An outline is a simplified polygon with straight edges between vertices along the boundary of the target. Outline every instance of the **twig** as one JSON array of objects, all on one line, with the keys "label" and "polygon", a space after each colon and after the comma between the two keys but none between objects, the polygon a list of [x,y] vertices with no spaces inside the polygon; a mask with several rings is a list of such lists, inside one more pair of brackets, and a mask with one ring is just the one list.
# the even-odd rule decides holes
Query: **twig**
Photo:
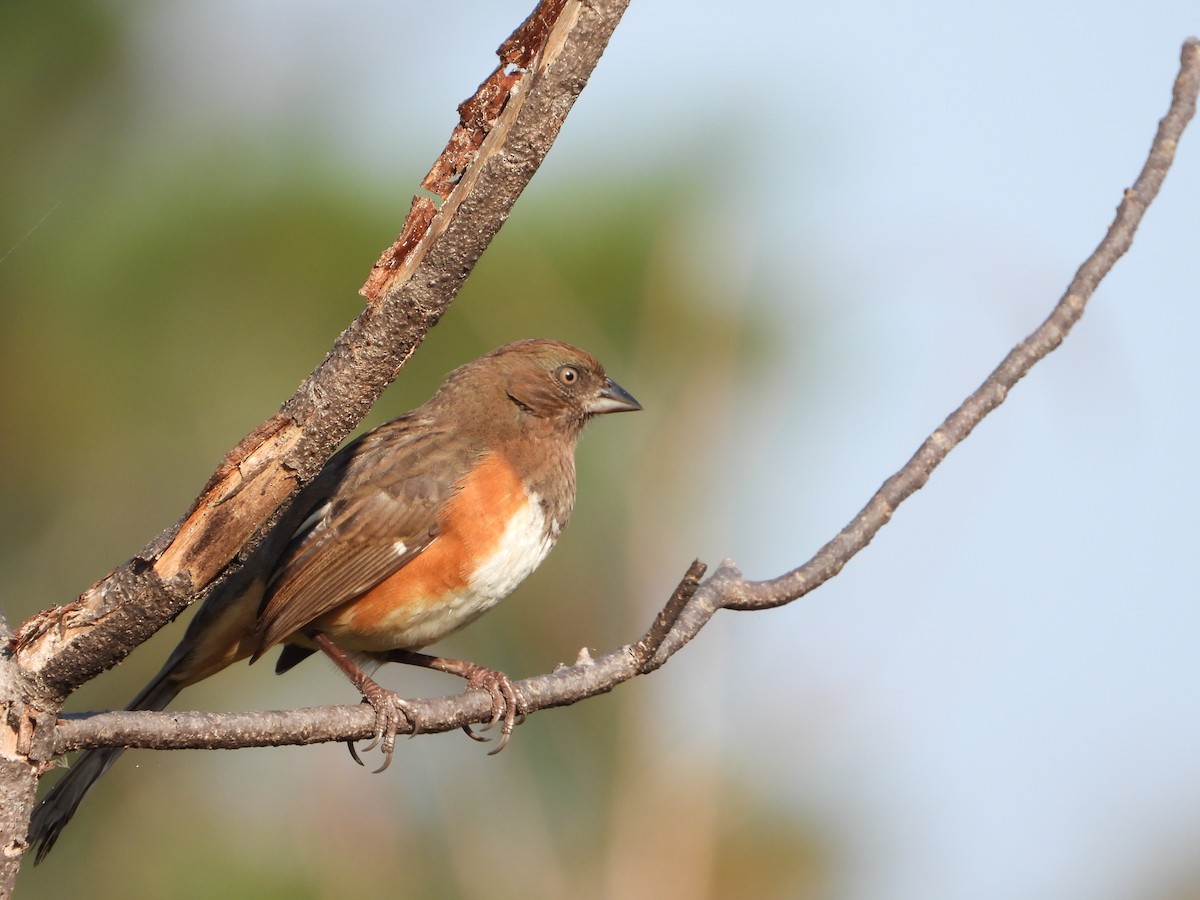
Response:
[{"label": "twig", "polygon": [[1133,187],[1126,190],[1114,220],[1103,240],[1081,267],[1048,318],[1035,331],[1013,349],[987,379],[923,443],[906,465],[889,478],[848,525],[807,563],[771,581],[730,583],[723,591],[720,602],[724,608],[739,610],[767,609],[795,601],[837,574],[852,557],[865,548],[902,502],[926,484],[933,470],[967,437],[980,421],[1004,401],[1009,391],[1039,361],[1056,349],[1079,319],[1099,283],[1129,247],[1145,211],[1156,196],[1173,161],[1178,141],[1195,112],[1200,80],[1200,41],[1189,37],[1182,47],[1180,72],[1175,82],[1170,110],[1161,121],[1146,162]]},{"label": "twig", "polygon": [[697,558],[692,563],[665,606],[656,617],[655,621],[644,637],[634,645],[632,650],[638,674],[645,674],[659,667],[665,662],[666,658],[656,662],[655,657],[669,633],[675,626],[684,609],[699,588],[701,579],[708,567]]},{"label": "twig", "polygon": [[[374,712],[361,703],[355,706],[321,707],[287,711],[223,713],[114,711],[60,719],[56,728],[55,753],[96,746],[121,746],[155,749],[234,749],[244,747],[296,745],[367,738],[374,732]],[[608,691],[639,674],[632,646],[624,646],[593,660],[589,657],[573,666],[557,668],[553,673],[529,678],[516,683],[527,713],[565,705]],[[454,696],[406,700],[421,722],[421,733],[439,733],[489,721],[492,715],[491,697],[484,691],[468,691]]]}]

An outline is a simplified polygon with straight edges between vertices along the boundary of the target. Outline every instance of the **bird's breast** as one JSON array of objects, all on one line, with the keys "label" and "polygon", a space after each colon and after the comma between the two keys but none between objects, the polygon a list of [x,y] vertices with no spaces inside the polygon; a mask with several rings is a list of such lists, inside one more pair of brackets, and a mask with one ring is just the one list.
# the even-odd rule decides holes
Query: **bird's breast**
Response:
[{"label": "bird's breast", "polygon": [[438,535],[426,549],[384,581],[313,623],[344,649],[379,652],[394,649],[419,649],[467,625],[507,596],[542,562],[557,539],[563,523],[551,520],[541,497],[529,488],[500,454],[490,454],[465,478],[439,518]]}]

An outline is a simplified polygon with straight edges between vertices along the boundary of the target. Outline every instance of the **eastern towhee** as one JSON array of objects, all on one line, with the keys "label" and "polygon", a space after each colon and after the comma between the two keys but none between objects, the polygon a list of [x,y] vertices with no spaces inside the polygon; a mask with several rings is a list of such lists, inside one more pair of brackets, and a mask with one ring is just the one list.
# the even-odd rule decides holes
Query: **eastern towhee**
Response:
[{"label": "eastern towhee", "polygon": [[[574,447],[583,425],[595,415],[641,409],[636,399],[608,378],[597,359],[574,347],[547,339],[512,343],[453,371],[426,404],[361,436],[336,453],[243,566],[205,601],[164,667],[127,707],[133,710],[162,710],[182,689],[244,658],[256,659],[278,643],[283,645],[275,671],[283,672],[320,649],[342,669],[376,711],[376,739],[389,763],[400,716],[420,727],[399,697],[376,684],[357,664],[399,661],[457,674],[492,695],[494,724],[502,721],[500,750],[510,735],[522,704],[506,675],[473,663],[415,652],[470,623],[514,590],[544,559],[570,518],[575,494]],[[85,750],[33,813],[29,837],[42,861],[92,785],[118,757],[123,748]]]}]

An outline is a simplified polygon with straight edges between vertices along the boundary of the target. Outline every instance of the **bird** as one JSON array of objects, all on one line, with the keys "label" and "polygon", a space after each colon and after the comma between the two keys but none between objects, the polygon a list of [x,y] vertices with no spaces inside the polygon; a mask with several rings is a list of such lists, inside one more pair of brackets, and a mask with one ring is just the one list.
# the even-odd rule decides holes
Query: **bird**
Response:
[{"label": "bird", "polygon": [[[454,370],[425,404],[358,437],[334,454],[237,572],[209,595],[161,670],[128,705],[129,710],[163,710],[183,689],[243,659],[255,660],[277,645],[282,645],[275,672],[283,673],[319,650],[330,658],[375,710],[375,733],[368,750],[380,745],[387,768],[402,717],[415,733],[421,725],[402,699],[378,685],[365,670],[391,660],[455,674],[492,696],[492,717],[485,729],[502,722],[497,751],[504,748],[524,708],[508,676],[476,663],[419,653],[421,649],[466,626],[507,596],[543,561],[569,520],[575,497],[575,443],[585,423],[595,416],[642,409],[638,401],[609,377],[598,360],[579,348],[554,340],[530,339],[508,344]],[[84,750],[35,810],[28,833],[37,864],[44,859],[94,783],[116,761],[123,747]],[[351,755],[362,764],[351,741]]]}]

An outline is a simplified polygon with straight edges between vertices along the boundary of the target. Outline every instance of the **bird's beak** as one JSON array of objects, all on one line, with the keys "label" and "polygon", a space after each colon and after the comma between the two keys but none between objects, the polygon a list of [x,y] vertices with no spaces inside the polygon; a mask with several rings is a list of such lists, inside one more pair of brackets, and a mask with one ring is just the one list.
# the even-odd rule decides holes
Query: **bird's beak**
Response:
[{"label": "bird's beak", "polygon": [[592,415],[597,415],[620,412],[641,410],[642,406],[636,399],[611,379],[606,379],[604,387],[599,391],[587,405],[587,414]]}]

